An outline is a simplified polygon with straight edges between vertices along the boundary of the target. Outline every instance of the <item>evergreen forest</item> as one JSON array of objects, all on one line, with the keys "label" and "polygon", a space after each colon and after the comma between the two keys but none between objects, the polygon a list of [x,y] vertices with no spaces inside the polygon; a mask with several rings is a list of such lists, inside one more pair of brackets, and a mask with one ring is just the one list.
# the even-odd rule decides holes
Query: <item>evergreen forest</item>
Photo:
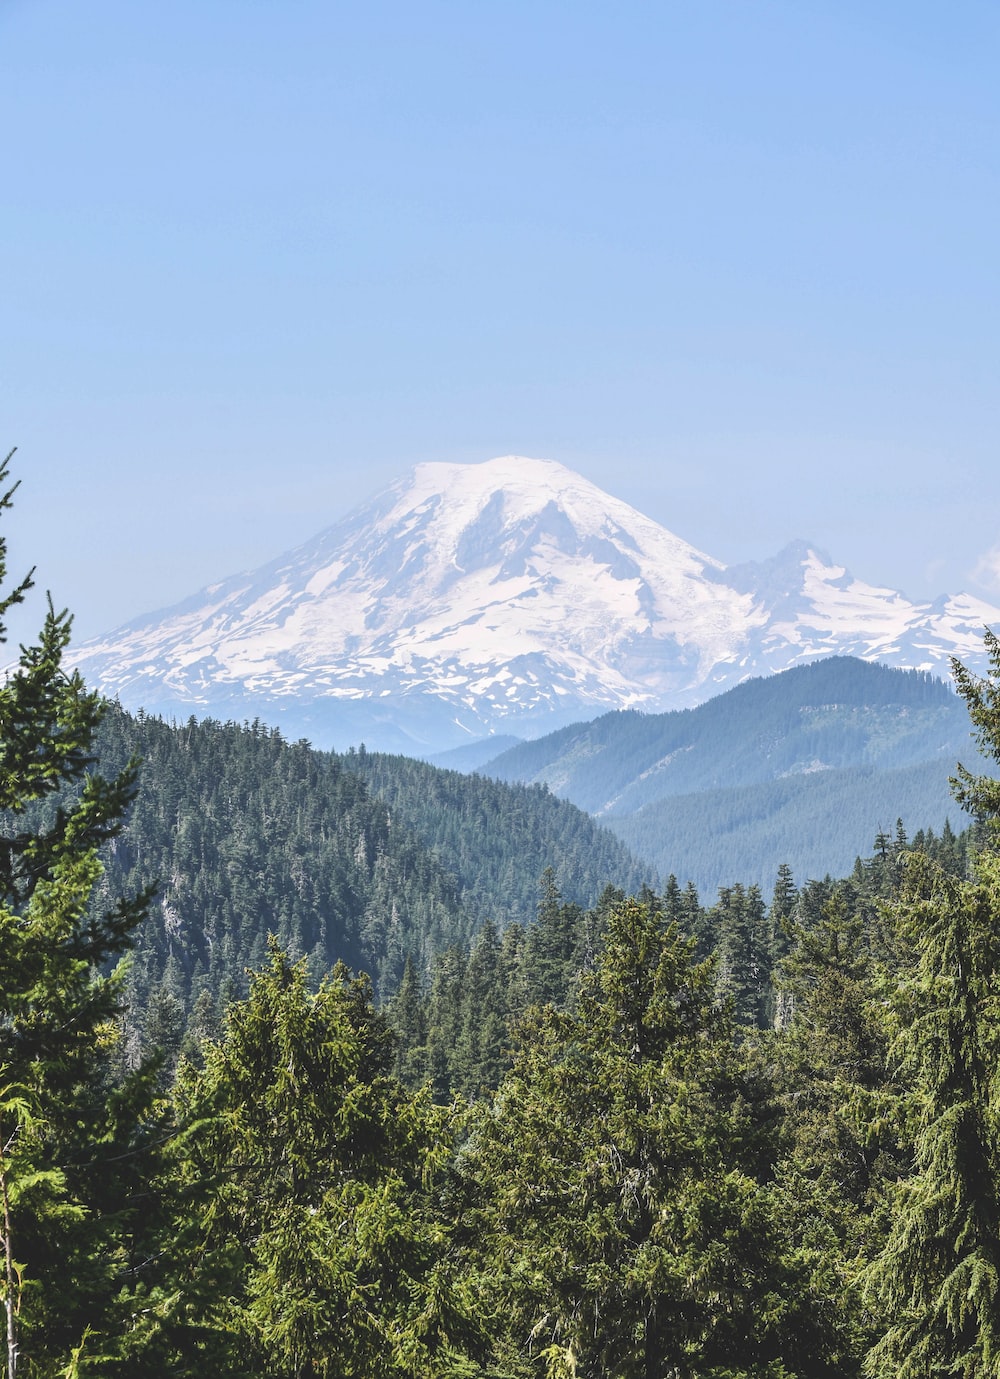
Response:
[{"label": "evergreen forest", "polygon": [[172,1065],[183,1044],[217,1028],[219,1016],[230,1000],[247,992],[248,974],[265,964],[270,933],[291,961],[304,960],[312,987],[338,961],[370,975],[376,998],[383,1003],[398,989],[408,965],[428,977],[438,953],[469,943],[482,924],[526,926],[534,917],[542,874],[549,868],[561,894],[581,907],[591,906],[609,883],[628,893],[656,880],[653,871],[635,861],[618,840],[576,807],[538,786],[508,785],[407,760],[353,751],[341,756],[284,741],[279,731],[257,723],[242,725],[192,721],[178,727],[108,705],[94,732],[96,767],[112,777],[137,760],[136,793],[121,831],[102,853],[104,871],[95,897],[100,905],[153,888],[156,897],[133,937],[126,986],[125,1042],[132,1058],[159,1047]]},{"label": "evergreen forest", "polygon": [[[887,830],[842,879],[799,880],[783,865],[768,890],[735,878],[709,898],[687,883],[649,876],[610,836],[539,788],[505,789],[392,759],[315,753],[259,724],[165,726],[109,707],[64,665],[71,619],[50,605],[38,638],[0,688],[0,1229],[5,1378],[212,1376],[230,1379],[902,1379],[1000,1374],[1000,780],[957,766],[954,793],[972,822],[964,832]],[[1000,642],[987,632],[991,672],[981,680],[955,665],[956,685],[987,758],[1000,762]],[[0,618],[25,596],[29,579],[0,599]]]},{"label": "evergreen forest", "polygon": [[964,705],[949,685],[925,672],[902,670],[836,655],[765,678],[750,679],[692,709],[656,714],[620,710],[509,748],[479,768],[500,780],[545,783],[557,794],[591,812],[664,876],[673,871],[711,893],[735,879],[768,887],[782,862],[804,877],[846,873],[877,833],[902,816],[913,827],[942,827],[957,814],[947,781],[957,759],[979,762]]}]

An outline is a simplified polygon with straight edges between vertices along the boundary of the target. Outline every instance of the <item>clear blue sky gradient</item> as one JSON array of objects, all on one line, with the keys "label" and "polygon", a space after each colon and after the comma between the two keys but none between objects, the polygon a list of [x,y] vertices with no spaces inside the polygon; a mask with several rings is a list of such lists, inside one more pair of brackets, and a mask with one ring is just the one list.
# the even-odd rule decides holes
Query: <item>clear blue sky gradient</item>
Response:
[{"label": "clear blue sky gradient", "polygon": [[0,441],[18,445],[23,490],[8,529],[14,565],[32,563],[87,636],[182,597],[214,578],[266,560],[325,526],[417,461],[522,453],[559,459],[726,562],[765,557],[796,536],[813,540],[860,576],[923,597],[964,587],[1000,598],[983,561],[1000,542],[1000,7],[993,3],[718,0],[646,3],[321,3],[317,0],[174,0],[161,6],[104,0],[0,0],[4,105]]}]

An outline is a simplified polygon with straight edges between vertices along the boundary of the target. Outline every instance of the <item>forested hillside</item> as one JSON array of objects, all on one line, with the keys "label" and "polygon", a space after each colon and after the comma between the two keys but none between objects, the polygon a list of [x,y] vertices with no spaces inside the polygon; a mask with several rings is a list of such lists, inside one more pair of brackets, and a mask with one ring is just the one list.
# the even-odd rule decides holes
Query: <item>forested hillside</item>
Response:
[{"label": "forested hillside", "polygon": [[649,859],[662,875],[675,871],[709,894],[733,877],[767,887],[782,861],[790,865],[798,878],[844,875],[880,830],[893,830],[899,817],[909,830],[940,829],[960,815],[948,785],[948,770],[942,762],[933,761],[890,770],[858,767],[789,776],[773,782],[694,793],[653,802],[627,817],[606,817],[606,825],[637,854]]},{"label": "forested hillside", "polygon": [[[410,966],[388,1011],[400,1038],[396,1072],[414,1088],[427,1080],[443,1102],[456,1093],[472,1097],[497,1085],[508,1066],[507,1028],[533,1006],[571,1003],[580,976],[593,968],[603,943],[609,917],[626,897],[609,886],[596,905],[585,908],[563,899],[549,874],[534,925],[513,924],[502,934],[487,923],[469,944],[455,944],[436,958],[429,980]],[[952,875],[964,876],[976,831],[920,831],[911,841],[899,825],[878,837],[872,855],[855,861],[844,877],[797,881],[788,865],[780,867],[767,888],[738,881],[704,894],[690,881],[682,886],[672,874],[660,894],[644,889],[641,900],[665,922],[676,926],[693,940],[695,957],[713,961],[716,998],[730,1003],[736,1026],[762,1031],[773,1027],[781,1009],[783,964],[800,933],[814,929],[834,896],[868,933],[880,931],[879,907],[897,892],[905,859],[912,850],[925,854]]]},{"label": "forested hillside", "polygon": [[[734,879],[709,900],[672,877],[631,897],[610,885],[588,904],[566,897],[555,869],[545,871],[535,923],[508,912],[503,927],[462,906],[465,892],[516,885],[506,859],[561,847],[567,888],[622,854],[585,820],[533,787],[516,790],[379,757],[347,763],[262,727],[191,723],[179,729],[110,709],[61,666],[70,620],[50,609],[40,640],[0,686],[0,998],[0,1273],[8,1379],[202,1379],[361,1379],[919,1379],[996,1374],[1000,1343],[1000,1030],[1000,780],[958,769],[955,798],[977,821],[968,834],[884,832],[847,878],[800,881],[783,866],[770,893]],[[981,742],[1000,761],[1000,642],[988,635],[991,677],[955,676]],[[375,968],[382,991],[330,958],[339,950]],[[422,799],[432,852],[408,825]],[[245,987],[237,962],[256,964]]]},{"label": "forested hillside", "polygon": [[521,739],[512,735],[498,734],[488,738],[479,738],[468,744],[435,754],[427,758],[434,765],[457,771],[470,772],[477,771],[500,754],[518,745]]},{"label": "forested hillside", "polygon": [[485,769],[497,779],[543,782],[590,813],[624,815],[665,796],[769,782],[785,776],[862,765],[888,769],[938,759],[950,770],[956,756],[971,749],[967,712],[949,685],[923,672],[897,670],[847,657],[831,657],[769,677],[750,680],[693,709],[661,714],[616,712],[512,748],[492,760]]},{"label": "forested hillside", "polygon": [[766,886],[784,861],[801,877],[844,873],[880,828],[892,828],[900,815],[911,831],[929,827],[939,830],[956,813],[947,781],[957,759],[980,765],[964,705],[949,686],[921,672],[896,670],[851,658],[833,657],[765,679],[749,681],[692,710],[660,715],[615,713],[506,751],[483,769],[501,779],[544,781],[557,793],[595,814],[664,875],[672,871],[708,891],[729,883],[734,876]]},{"label": "forested hillside", "polygon": [[437,952],[468,940],[486,918],[501,928],[533,917],[543,871],[554,858],[559,886],[582,905],[592,904],[608,882],[632,890],[654,875],[638,866],[617,840],[574,807],[537,787],[507,787],[397,758],[343,757],[284,742],[277,730],[193,721],[177,728],[112,707],[99,727],[98,759],[103,772],[118,772],[133,755],[141,758],[138,795],[125,828],[111,849],[102,894],[128,894],[153,884],[158,894],[149,918],[137,933],[129,980],[132,1038],[138,1047],[158,1042],[175,1054],[189,1024],[195,1032],[215,1029],[222,1003],[246,990],[246,972],[265,961],[267,936],[273,932],[292,959],[305,958],[313,984],[339,959],[371,975],[382,1000],[398,987],[408,956],[420,972],[427,972]]},{"label": "forested hillside", "polygon": [[556,885],[567,900],[586,907],[610,884],[629,892],[655,880],[655,869],[636,861],[608,829],[598,826],[582,810],[537,785],[504,784],[490,778],[441,769],[410,758],[360,752],[342,759],[367,781],[374,795],[388,804],[392,816],[413,830],[458,880],[463,904],[479,920],[490,919],[500,927],[532,917],[537,902],[539,878],[546,869],[553,870]]}]

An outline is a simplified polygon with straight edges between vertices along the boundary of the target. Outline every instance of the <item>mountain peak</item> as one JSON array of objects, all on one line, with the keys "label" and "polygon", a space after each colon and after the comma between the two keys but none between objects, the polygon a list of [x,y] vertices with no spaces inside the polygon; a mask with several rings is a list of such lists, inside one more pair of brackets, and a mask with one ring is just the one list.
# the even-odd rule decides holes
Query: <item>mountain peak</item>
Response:
[{"label": "mountain peak", "polygon": [[[473,464],[427,462],[417,465],[408,477],[390,490],[396,500],[383,519],[386,526],[405,520],[408,513],[428,514],[435,527],[435,540],[445,543],[457,539],[464,527],[477,522],[488,507],[499,529],[513,527],[541,513],[561,513],[574,530],[590,536],[624,534],[629,544],[639,530],[654,539],[666,536],[679,548],[694,550],[629,505],[558,462],[510,454]],[[701,562],[722,567],[699,552]]]},{"label": "mountain peak", "polygon": [[923,669],[979,650],[984,607],[914,605],[892,590],[866,586],[805,543],[795,543],[772,560],[727,568],[557,461],[509,455],[473,464],[427,462],[300,548],[79,648],[77,662],[90,681],[128,706],[176,715],[260,716],[325,745],[358,742],[414,752],[441,750],[494,731],[533,735],[611,709],[633,707],[652,711],[691,705],[753,674],[777,670],[818,655],[849,654]]},{"label": "mountain peak", "polygon": [[412,471],[414,486],[426,486],[437,491],[446,491],[449,484],[456,481],[472,487],[479,485],[512,488],[525,484],[556,489],[578,486],[588,482],[572,470],[554,460],[511,454],[471,463],[429,461],[417,464]]},{"label": "mountain peak", "polygon": [[507,506],[535,510],[550,501],[560,503],[573,495],[598,494],[607,502],[615,502],[591,483],[556,461],[516,455],[510,455],[470,464],[451,462],[426,462],[416,465],[408,477],[393,487],[401,502],[412,508],[419,507],[423,502],[445,499],[450,508],[475,508],[496,493],[503,493]]}]

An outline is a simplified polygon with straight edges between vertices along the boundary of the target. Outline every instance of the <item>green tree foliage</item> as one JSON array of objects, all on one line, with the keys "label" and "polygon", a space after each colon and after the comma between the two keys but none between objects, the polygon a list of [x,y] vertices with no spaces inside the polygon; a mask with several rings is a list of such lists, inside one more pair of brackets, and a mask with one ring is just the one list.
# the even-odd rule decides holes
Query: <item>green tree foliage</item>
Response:
[{"label": "green tree foliage", "polygon": [[663,873],[673,871],[694,881],[701,891],[710,892],[737,879],[770,887],[778,863],[787,861],[799,877],[843,876],[879,825],[902,815],[912,828],[941,827],[955,812],[947,786],[951,761],[936,758],[921,764],[890,769],[864,765],[799,773],[762,783],[707,790],[654,802],[627,817],[601,816],[603,820],[633,852]]},{"label": "green tree foliage", "polygon": [[720,890],[719,899],[709,918],[718,956],[717,989],[720,997],[731,1002],[734,1017],[738,1025],[749,1028],[765,1028],[769,1018],[770,973],[773,956],[773,948],[766,910],[758,886],[746,888],[738,883]]},{"label": "green tree foliage", "polygon": [[[988,661],[988,673],[981,677],[972,673],[957,659],[952,661],[953,676],[959,693],[965,701],[973,726],[974,734],[982,752],[995,761],[1000,759],[1000,639],[988,628],[983,632]],[[1000,816],[1000,781],[989,775],[976,775],[960,764],[952,781],[953,792],[961,805],[977,819],[990,821],[994,827]]]},{"label": "green tree foliage", "polygon": [[[116,1021],[122,996],[121,973],[112,967],[144,913],[145,896],[104,907],[91,901],[101,875],[100,850],[118,835],[135,783],[130,765],[110,781],[92,773],[94,740],[102,710],[98,698],[61,665],[72,621],[50,603],[38,642],[21,650],[19,665],[0,687],[0,1190],[3,1211],[4,1293],[7,1321],[7,1379],[20,1370],[39,1376],[52,1374],[88,1336],[90,1349],[109,1343],[117,1326],[115,1302],[137,1263],[138,1214],[135,1165],[142,1156],[144,1132],[139,1119],[151,1109],[151,1088],[145,1071],[115,1089],[111,1080]],[[0,620],[30,587],[30,577],[0,601]],[[0,541],[0,579],[6,576],[6,545]],[[14,487],[0,496],[0,512],[9,508]]]},{"label": "green tree foliage", "polygon": [[775,675],[750,679],[692,709],[655,714],[627,710],[610,713],[515,746],[489,764],[490,773],[502,779],[557,782],[561,795],[598,814],[625,816],[656,802],[709,790],[765,784],[821,765],[828,770],[877,764],[882,769],[914,765],[936,755],[946,764],[950,753],[937,751],[939,744],[962,742],[966,728],[961,709],[945,684],[928,673],[899,670],[849,657],[830,657]]},{"label": "green tree foliage", "polygon": [[423,1094],[408,1094],[391,1074],[394,1051],[389,1025],[372,1007],[370,985],[338,966],[311,995],[303,961],[293,966],[273,943],[267,966],[254,977],[248,998],[231,1006],[222,1043],[208,1047],[201,1071],[183,1065],[177,1086],[178,1121],[188,1128],[176,1145],[178,1172],[195,1205],[191,1251],[186,1256],[185,1307],[165,1334],[200,1336],[202,1353],[218,1375],[264,1374],[280,1379],[456,1375],[468,1373],[461,1350],[472,1331],[441,1223],[434,1218],[427,1189],[447,1155],[446,1119]]},{"label": "green tree foliage", "polygon": [[859,1207],[864,1201],[870,1182],[871,1163],[867,1145],[863,1143],[855,1094],[860,1089],[871,1093],[885,1082],[887,1035],[861,914],[850,908],[846,889],[838,886],[824,904],[819,921],[807,928],[797,924],[791,928],[792,949],[778,970],[777,984],[785,999],[780,1048],[783,1082],[792,1111],[790,1125],[799,1166],[820,1179],[841,1205]]},{"label": "green tree foliage", "polygon": [[287,742],[265,726],[190,722],[179,728],[112,708],[101,728],[101,760],[112,766],[138,754],[144,761],[135,805],[127,825],[108,856],[108,886],[126,895],[137,886],[158,885],[158,902],[137,935],[128,991],[139,1045],[176,1056],[201,993],[246,995],[246,972],[265,963],[267,935],[273,931],[293,959],[305,958],[314,986],[338,959],[370,972],[384,998],[391,994],[401,979],[408,952],[423,969],[447,944],[471,938],[473,926],[458,900],[454,878],[336,756]]},{"label": "green tree foliage", "polygon": [[901,983],[895,997],[896,1035],[893,1049],[902,1076],[912,1083],[914,1170],[890,1195],[891,1227],[886,1244],[868,1272],[869,1287],[891,1322],[868,1359],[869,1374],[904,1379],[949,1373],[970,1379],[1000,1375],[1000,1100],[995,1079],[1000,1047],[1000,856],[982,856],[975,881],[960,882],[917,855],[910,865],[899,910],[901,927],[918,952],[915,968]]},{"label": "green tree foliage", "polygon": [[614,835],[575,805],[550,793],[546,786],[511,783],[441,769],[408,758],[369,753],[344,758],[345,764],[365,777],[374,793],[405,821],[440,858],[457,879],[463,903],[477,921],[491,920],[502,930],[511,922],[528,923],[535,910],[539,879],[547,869],[564,903],[591,906],[608,883],[632,893],[656,880],[655,869],[631,855]]},{"label": "green tree foliage", "polygon": [[[768,908],[757,885],[727,884],[709,906],[672,875],[659,895],[611,839],[542,790],[464,778],[398,759],[316,753],[258,724],[170,726],[103,707],[62,664],[71,621],[50,606],[41,634],[0,687],[0,1284],[6,1319],[6,1378],[224,1379],[656,1379],[1000,1379],[1000,783],[959,766],[955,793],[978,821],[970,833],[883,831],[849,877],[803,882],[781,867]],[[955,674],[982,748],[1000,757],[1000,642],[988,633],[989,675]],[[147,778],[126,828],[138,750],[147,757]],[[938,690],[918,677],[907,688],[936,715]],[[154,915],[143,923],[145,884],[164,882]],[[817,714],[817,741],[847,731]],[[27,580],[0,601],[0,620],[28,589]],[[849,733],[872,729],[856,704]],[[139,933],[131,971],[118,959]],[[339,957],[374,974],[354,978]]]},{"label": "green tree foliage", "polygon": [[[867,1271],[869,1291],[884,1307],[889,1326],[868,1357],[868,1373],[910,1379],[926,1375],[997,1376],[1000,1372],[1000,1108],[996,1076],[1000,1054],[1000,864],[995,827],[1000,810],[1000,781],[959,768],[953,784],[958,800],[988,828],[985,847],[974,860],[971,880],[919,853],[907,857],[890,912],[896,920],[897,955],[903,959],[893,997],[895,1031],[892,1052],[901,1074],[914,1088],[910,1101],[913,1171],[886,1194],[891,1224],[882,1250]],[[967,705],[981,749],[1000,759],[1000,641],[987,630],[988,674],[979,678],[954,661],[955,684]]]},{"label": "green tree foliage", "polygon": [[536,1010],[522,1024],[514,1065],[492,1104],[478,1118],[466,1166],[481,1196],[469,1219],[488,1311],[505,1321],[497,1372],[653,1379],[681,1376],[785,1375],[784,1352],[821,1354],[799,1286],[771,1246],[775,1236],[764,1180],[770,1155],[753,1078],[739,1057],[726,1010],[716,1002],[712,964],[693,962],[693,944],[654,906],[626,900],[611,912],[605,947],[594,970],[584,976],[576,1011]]},{"label": "green tree foliage", "polygon": [[496,1088],[510,1065],[511,1023],[531,1006],[551,1004],[561,1009],[574,1001],[580,976],[593,966],[610,909],[623,896],[609,886],[595,907],[586,911],[561,899],[551,870],[543,875],[536,923],[527,929],[514,923],[501,935],[492,923],[484,924],[469,950],[454,945],[435,959],[429,986],[425,991],[411,963],[398,994],[389,1004],[388,1013],[401,1040],[397,1068],[404,1082],[415,1087],[428,1080],[438,1101],[446,1104],[455,1094],[472,1099]]},{"label": "green tree foliage", "polygon": [[108,894],[154,883],[159,889],[158,902],[138,934],[128,990],[133,1017],[126,1037],[130,1050],[162,1048],[169,1075],[202,993],[246,995],[245,972],[265,962],[267,934],[274,931],[291,958],[305,957],[313,986],[338,959],[371,974],[380,1000],[390,1000],[402,979],[408,956],[422,982],[438,954],[456,944],[466,947],[482,924],[529,923],[534,912],[539,876],[553,855],[567,886],[591,903],[608,876],[625,885],[639,885],[645,874],[619,843],[578,810],[538,789],[514,788],[392,757],[318,752],[263,726],[189,722],[178,727],[111,708],[98,730],[102,769],[116,770],[135,754],[143,759],[138,795],[126,828],[106,857]]},{"label": "green tree foliage", "polygon": [[773,1191],[782,1226],[812,1275],[823,1305],[831,1374],[856,1376],[874,1333],[858,1282],[858,1267],[878,1244],[885,1221],[879,1206],[886,1183],[893,1181],[906,1162],[900,1147],[899,1097],[888,1081],[884,996],[873,968],[864,914],[851,887],[840,883],[819,900],[818,914],[804,906],[800,918],[788,922],[789,951],[775,974],[779,1028],[763,1042],[762,1053],[777,1070],[783,1152]]},{"label": "green tree foliage", "polygon": [[940,835],[936,835],[932,829],[920,830],[913,836],[912,849],[927,856],[951,875],[964,878],[968,873],[970,852],[978,850],[985,844],[986,839],[983,830],[975,826],[956,835],[947,820]]},{"label": "green tree foliage", "polygon": [[536,921],[528,932],[525,956],[526,995],[529,1004],[561,1004],[585,964],[589,933],[581,907],[564,902],[557,884],[554,870],[549,866],[542,875]]},{"label": "green tree foliage", "polygon": [[794,914],[798,893],[791,867],[785,862],[778,867],[770,908],[770,914],[773,930],[780,934],[784,927],[791,919]]}]

